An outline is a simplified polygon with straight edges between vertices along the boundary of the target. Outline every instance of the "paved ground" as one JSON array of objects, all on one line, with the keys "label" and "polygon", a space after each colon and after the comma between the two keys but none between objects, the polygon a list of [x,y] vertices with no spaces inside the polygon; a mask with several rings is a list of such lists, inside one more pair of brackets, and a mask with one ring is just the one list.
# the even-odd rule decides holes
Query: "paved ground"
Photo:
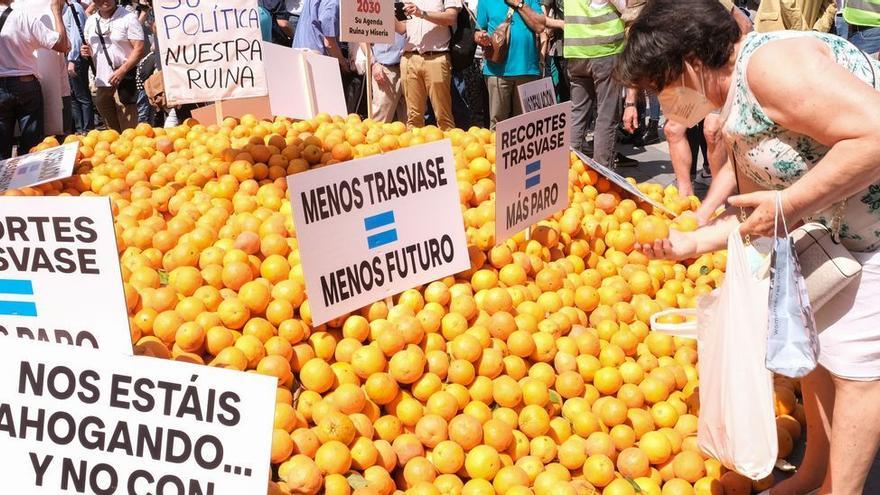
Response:
[{"label": "paved ground", "polygon": [[[674,175],[669,161],[668,148],[665,142],[640,148],[634,148],[630,146],[620,146],[619,150],[626,155],[632,157],[640,162],[637,167],[619,168],[618,172],[627,177],[632,177],[641,182],[651,182],[660,184],[664,186],[675,183]],[[880,454],[878,454],[873,466],[862,495],[880,495]],[[804,452],[805,443],[801,441],[796,447],[791,459],[792,463],[796,465],[800,463]],[[695,192],[702,197],[707,188],[695,183]],[[784,479],[787,475],[777,469],[775,474],[778,479]],[[866,418],[866,420],[879,420],[876,418]]]}]

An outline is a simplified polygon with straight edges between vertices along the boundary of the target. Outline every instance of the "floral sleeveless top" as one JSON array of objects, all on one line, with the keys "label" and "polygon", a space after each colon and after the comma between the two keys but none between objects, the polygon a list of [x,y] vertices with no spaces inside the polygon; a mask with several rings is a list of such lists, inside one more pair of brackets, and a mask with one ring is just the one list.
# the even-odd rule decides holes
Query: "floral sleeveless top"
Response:
[{"label": "floral sleeveless top", "polygon": [[[723,113],[726,117],[723,129],[725,138],[730,146],[739,174],[743,174],[761,187],[779,190],[791,185],[822,159],[830,148],[807,136],[790,131],[774,123],[765,113],[748,86],[746,68],[752,54],[760,47],[775,40],[807,36],[816,38],[825,43],[838,63],[867,84],[880,88],[880,81],[875,80],[875,71],[880,78],[880,62],[870,60],[853,45],[842,38],[829,34],[810,32],[781,31],[768,33],[751,33],[745,38],[734,69],[729,96]],[[880,182],[870,186],[847,200],[840,228],[841,240],[848,249],[858,252],[880,251]],[[829,226],[837,208],[836,206],[818,214],[811,219]]]}]

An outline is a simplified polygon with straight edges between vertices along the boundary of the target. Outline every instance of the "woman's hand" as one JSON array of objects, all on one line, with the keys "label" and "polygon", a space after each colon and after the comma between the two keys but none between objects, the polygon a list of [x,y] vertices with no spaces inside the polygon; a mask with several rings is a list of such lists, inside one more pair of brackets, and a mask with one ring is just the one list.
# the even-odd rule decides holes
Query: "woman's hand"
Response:
[{"label": "woman's hand", "polygon": [[[764,237],[774,237],[778,235],[775,229],[776,206],[777,194],[781,194],[781,200],[782,212],[788,225],[792,226],[801,219],[801,215],[794,210],[787,198],[786,191],[759,191],[731,197],[727,200],[732,206],[747,209],[752,209],[751,215],[740,225],[740,231],[743,236],[750,235]],[[780,217],[779,226],[783,225]]]},{"label": "woman's hand", "polygon": [[691,233],[685,233],[672,229],[668,238],[655,241],[653,244],[636,244],[634,249],[642,252],[651,259],[658,259],[681,260],[695,257],[697,254],[697,244],[696,240]]}]

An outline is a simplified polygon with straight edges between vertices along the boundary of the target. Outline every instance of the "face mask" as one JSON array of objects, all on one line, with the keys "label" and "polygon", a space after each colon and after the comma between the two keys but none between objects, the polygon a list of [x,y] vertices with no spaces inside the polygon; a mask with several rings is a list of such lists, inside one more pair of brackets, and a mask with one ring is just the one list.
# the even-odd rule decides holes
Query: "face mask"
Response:
[{"label": "face mask", "polygon": [[695,126],[709,114],[718,108],[706,98],[702,73],[700,77],[701,90],[699,91],[684,86],[684,74],[682,74],[682,85],[677,87],[662,91],[658,96],[663,113],[667,118],[688,128]]}]

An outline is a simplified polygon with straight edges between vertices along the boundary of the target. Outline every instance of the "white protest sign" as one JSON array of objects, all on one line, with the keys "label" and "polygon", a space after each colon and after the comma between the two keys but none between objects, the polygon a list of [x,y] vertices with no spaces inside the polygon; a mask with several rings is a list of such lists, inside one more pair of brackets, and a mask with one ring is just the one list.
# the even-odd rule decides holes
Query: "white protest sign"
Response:
[{"label": "white protest sign", "polygon": [[332,115],[347,115],[347,111],[340,69],[337,59],[317,54],[307,50],[295,49],[267,43],[264,47],[266,64],[266,75],[268,86],[271,112],[275,115],[305,120],[310,119],[323,112]]},{"label": "white protest sign", "polygon": [[265,96],[267,92],[257,0],[155,0],[154,4],[166,98],[169,106],[247,97]]},{"label": "white protest sign", "polygon": [[560,104],[538,110],[500,122],[496,126],[496,245],[500,243],[533,224],[565,208],[568,204],[568,181],[570,134],[569,129],[571,102],[565,102]]},{"label": "white protest sign", "polygon": [[393,43],[395,30],[394,0],[345,0],[340,3],[340,40],[348,42],[369,43]]},{"label": "white protest sign", "polygon": [[8,190],[34,186],[69,177],[73,174],[79,143],[75,142],[42,151],[19,156],[6,160],[0,161],[0,195]]},{"label": "white protest sign", "polygon": [[572,150],[585,165],[593,169],[598,173],[638,199],[651,205],[655,208],[672,217],[676,217],[677,215],[660,203],[652,199],[641,191],[622,176],[576,150],[573,147]]},{"label": "white protest sign", "polygon": [[0,345],[0,435],[3,457],[0,469],[5,494],[30,495],[69,493],[104,494],[194,494],[232,495],[264,493],[267,487],[277,378],[188,363],[78,349],[41,342],[13,341]]},{"label": "white protest sign", "polygon": [[556,98],[555,89],[551,78],[547,77],[523,84],[518,86],[518,94],[523,112],[526,113],[551,106],[556,104]]},{"label": "white protest sign", "polygon": [[[132,351],[127,309],[123,288],[110,200],[102,197],[0,197],[0,335],[76,345],[130,355]],[[0,347],[7,346],[10,339],[5,339]]]},{"label": "white protest sign", "polygon": [[288,176],[288,186],[313,323],[317,325],[381,299],[410,288],[468,269],[470,265],[455,173],[455,164],[450,142],[445,140]]}]

